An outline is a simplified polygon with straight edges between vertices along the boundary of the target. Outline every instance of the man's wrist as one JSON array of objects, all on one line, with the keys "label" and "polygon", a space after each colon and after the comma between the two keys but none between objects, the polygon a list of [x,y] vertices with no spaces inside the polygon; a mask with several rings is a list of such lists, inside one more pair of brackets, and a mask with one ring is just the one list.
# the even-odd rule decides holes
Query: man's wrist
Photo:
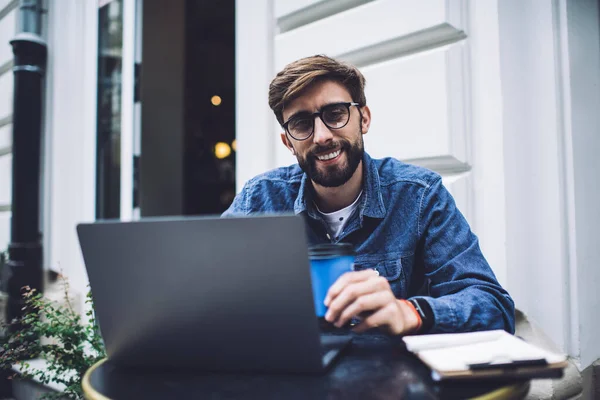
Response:
[{"label": "man's wrist", "polygon": [[433,326],[434,322],[434,318],[433,311],[428,301],[422,298],[412,298],[407,301],[411,304],[419,315],[421,320],[421,325],[418,333],[426,333],[430,331]]},{"label": "man's wrist", "polygon": [[421,330],[422,322],[421,317],[413,305],[409,301],[402,299],[398,300],[398,301],[403,314],[406,325],[404,334],[412,334],[417,333]]}]

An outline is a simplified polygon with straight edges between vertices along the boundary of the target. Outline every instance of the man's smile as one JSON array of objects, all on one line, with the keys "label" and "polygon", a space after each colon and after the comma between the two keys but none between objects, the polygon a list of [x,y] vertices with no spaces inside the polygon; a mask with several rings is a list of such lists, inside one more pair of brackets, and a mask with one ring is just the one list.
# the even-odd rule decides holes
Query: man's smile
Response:
[{"label": "man's smile", "polygon": [[338,159],[342,152],[342,151],[341,147],[340,149],[330,152],[318,155],[316,155],[316,157],[320,162],[329,164],[334,162]]}]

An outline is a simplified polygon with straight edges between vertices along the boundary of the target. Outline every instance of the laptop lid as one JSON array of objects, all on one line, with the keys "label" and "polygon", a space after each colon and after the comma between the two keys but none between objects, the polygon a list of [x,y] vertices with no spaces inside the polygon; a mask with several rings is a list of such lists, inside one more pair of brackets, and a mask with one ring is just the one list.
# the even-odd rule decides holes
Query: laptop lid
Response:
[{"label": "laptop lid", "polygon": [[315,372],[323,369],[318,324],[313,305],[304,221],[302,217],[291,215],[272,215],[229,218],[207,217],[156,218],[130,222],[108,221],[77,225],[77,231],[95,302],[95,308],[108,356],[120,364],[134,366],[185,368],[220,371],[264,371]]}]

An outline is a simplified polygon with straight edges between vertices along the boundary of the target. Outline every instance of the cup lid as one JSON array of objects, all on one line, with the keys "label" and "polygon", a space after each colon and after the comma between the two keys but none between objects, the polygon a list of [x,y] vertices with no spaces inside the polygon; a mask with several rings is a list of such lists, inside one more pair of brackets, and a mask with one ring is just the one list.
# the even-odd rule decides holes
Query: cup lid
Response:
[{"label": "cup lid", "polygon": [[354,255],[354,251],[353,246],[349,243],[323,243],[325,244],[320,244],[309,247],[309,256],[312,258],[321,258]]}]

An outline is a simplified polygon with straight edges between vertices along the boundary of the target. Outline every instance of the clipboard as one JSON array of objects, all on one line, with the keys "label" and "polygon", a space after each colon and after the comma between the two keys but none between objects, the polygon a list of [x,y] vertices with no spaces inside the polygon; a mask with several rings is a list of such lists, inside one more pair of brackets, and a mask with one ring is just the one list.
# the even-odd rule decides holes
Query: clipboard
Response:
[{"label": "clipboard", "polygon": [[440,334],[403,337],[403,340],[408,350],[414,354],[431,369],[433,380],[505,379],[560,378],[568,364],[567,356],[561,354],[553,353],[528,343],[519,338],[501,330],[454,334]]}]

